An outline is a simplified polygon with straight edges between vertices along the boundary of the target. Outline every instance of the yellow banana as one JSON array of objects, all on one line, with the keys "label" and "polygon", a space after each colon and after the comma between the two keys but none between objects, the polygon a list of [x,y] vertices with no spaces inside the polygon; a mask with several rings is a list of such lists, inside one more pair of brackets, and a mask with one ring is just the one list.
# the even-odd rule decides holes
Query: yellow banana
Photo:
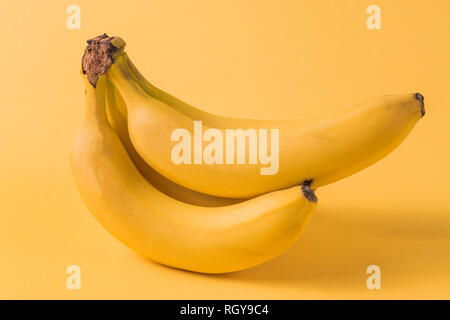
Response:
[{"label": "yellow banana", "polygon": [[[142,158],[160,174],[178,184],[195,191],[220,197],[237,198],[245,198],[307,182],[314,188],[328,184],[360,171],[386,156],[403,141],[424,113],[423,97],[419,93],[379,97],[364,104],[358,105],[341,112],[315,119],[290,121],[281,123],[249,120],[241,120],[236,123],[243,124],[238,128],[249,128],[259,133],[263,130],[278,132],[279,138],[279,156],[276,171],[264,172],[263,164],[221,164],[219,160],[211,164],[180,164],[172,161],[173,150],[175,143],[171,141],[172,134],[180,128],[195,138],[194,121],[202,120],[203,132],[218,128],[219,136],[226,137],[228,129],[238,129],[232,126],[238,120],[214,116],[184,105],[174,98],[157,90],[149,94],[150,86],[145,84],[123,51],[125,43],[119,38],[110,38],[105,35],[100,42],[106,48],[104,57],[114,56],[105,62],[103,69],[97,69],[92,73],[90,81],[95,84],[96,75],[105,73],[124,99],[127,108],[128,128],[132,143]],[[234,157],[243,147],[236,144],[230,148]],[[203,149],[200,149],[200,162],[194,158],[193,163],[201,163]],[[250,158],[250,150],[244,150],[244,156]],[[226,125],[219,125],[224,121]]]},{"label": "yellow banana", "polygon": [[159,174],[142,159],[133,146],[129,136],[126,115],[126,107],[120,94],[109,81],[106,81],[106,109],[109,122],[118,135],[123,145],[133,162],[144,178],[160,191],[169,196],[180,201],[201,206],[209,206],[214,207],[219,206],[223,206],[237,203],[244,200],[232,198],[217,197],[197,192],[179,185]]},{"label": "yellow banana", "polygon": [[[248,119],[221,116],[213,114],[197,108],[152,85],[139,71],[129,58],[126,52],[123,52],[122,62],[128,67],[131,72],[130,73],[148,95],[170,106],[176,110],[183,113],[193,119],[200,120],[212,127],[217,128],[243,128],[243,129],[259,127],[283,127],[292,124],[299,124],[299,122],[304,122],[311,121],[315,117],[311,117],[294,120],[270,120]],[[121,109],[122,114],[126,117],[126,106],[125,109]],[[121,41],[122,46],[126,44]]]},{"label": "yellow banana", "polygon": [[297,239],[316,205],[315,194],[306,186],[297,186],[267,194],[233,205],[213,208],[190,205],[174,199],[162,193],[145,180],[132,162],[115,131],[108,122],[105,103],[105,80],[103,75],[96,79],[96,89],[85,79],[87,108],[84,123],[77,136],[71,162],[74,179],[82,197],[88,207],[102,225],[118,239],[135,251],[157,262],[178,268],[207,273],[219,273],[237,271],[257,265],[281,253]]}]

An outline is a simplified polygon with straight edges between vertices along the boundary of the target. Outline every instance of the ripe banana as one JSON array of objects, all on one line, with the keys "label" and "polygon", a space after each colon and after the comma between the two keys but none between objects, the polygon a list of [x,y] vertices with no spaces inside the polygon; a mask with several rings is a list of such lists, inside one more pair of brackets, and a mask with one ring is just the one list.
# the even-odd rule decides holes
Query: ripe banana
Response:
[{"label": "ripe banana", "polygon": [[[99,74],[107,74],[109,79],[120,93],[126,103],[129,134],[134,147],[142,158],[159,173],[170,180],[189,189],[219,197],[238,198],[248,198],[264,193],[312,181],[311,187],[316,188],[333,182],[353,174],[369,166],[384,157],[396,148],[406,137],[424,113],[423,97],[420,93],[380,97],[366,103],[352,107],[344,111],[318,118],[279,122],[234,119],[214,116],[187,105],[146,83],[123,51],[125,44],[122,39],[104,35],[94,39],[89,43],[83,60],[87,70],[92,69],[87,75],[90,82],[94,85]],[[219,164],[188,165],[178,164],[171,161],[171,154],[174,143],[170,143],[171,133],[180,128],[185,129],[194,137],[193,126],[194,120],[202,120],[203,130],[218,128],[222,136],[226,137],[226,129],[244,128],[279,130],[279,171],[272,175],[260,175],[260,165],[250,164],[229,165]],[[96,61],[102,68],[89,68],[88,61]]]},{"label": "ripe banana", "polygon": [[106,107],[108,119],[111,126],[115,130],[128,154],[136,167],[145,179],[161,192],[177,200],[195,205],[213,207],[228,205],[244,201],[240,199],[217,197],[197,192],[179,185],[161,175],[143,160],[133,146],[129,136],[126,116],[126,106],[120,94],[111,83],[107,79],[106,84]]},{"label": "ripe banana", "polygon": [[273,192],[233,205],[213,208],[190,205],[174,199],[162,193],[145,180],[132,162],[115,131],[109,124],[105,104],[105,76],[99,76],[96,80],[96,89],[85,78],[87,109],[84,123],[77,136],[71,162],[74,179],[84,201],[101,224],[118,239],[135,251],[157,262],[177,268],[206,273],[219,273],[237,271],[257,265],[281,253],[297,239],[316,205],[316,199],[312,190],[305,185]]},{"label": "ripe banana", "polygon": [[[131,72],[130,73],[136,81],[148,95],[168,105],[174,109],[186,115],[192,119],[200,120],[212,127],[217,128],[242,128],[242,129],[263,127],[278,128],[290,125],[297,125],[301,122],[306,123],[313,120],[316,117],[311,117],[294,120],[270,120],[248,119],[220,116],[204,111],[184,102],[168,93],[156,87],[146,80],[129,58],[126,52],[123,52],[122,62],[128,67]],[[122,109],[121,111],[124,116],[126,116],[126,110]],[[121,41],[122,46],[126,44]]]}]

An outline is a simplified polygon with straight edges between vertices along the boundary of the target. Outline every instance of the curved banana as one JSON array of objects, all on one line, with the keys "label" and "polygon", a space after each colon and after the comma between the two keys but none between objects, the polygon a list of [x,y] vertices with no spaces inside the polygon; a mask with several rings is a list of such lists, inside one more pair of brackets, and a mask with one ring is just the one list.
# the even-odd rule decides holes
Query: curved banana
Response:
[{"label": "curved banana", "polygon": [[[126,52],[123,52],[122,62],[128,67],[131,72],[130,73],[148,95],[170,106],[176,110],[188,116],[193,119],[200,120],[212,127],[217,128],[241,128],[243,129],[259,127],[282,127],[290,125],[288,124],[297,125],[301,122],[306,123],[314,119],[315,117],[310,117],[294,120],[271,120],[249,119],[222,116],[210,113],[195,107],[152,85],[139,71],[129,58]],[[120,109],[125,118],[127,113],[125,109]]]},{"label": "curved banana", "polygon": [[[279,157],[278,170],[273,174],[262,174],[264,169],[260,159],[258,164],[197,164],[193,165],[177,164],[171,160],[172,150],[176,143],[170,141],[174,131],[181,128],[188,132],[191,137],[195,136],[194,127],[194,119],[195,108],[184,110],[184,106],[172,107],[151,96],[143,87],[141,77],[135,73],[123,51],[125,43],[119,38],[110,38],[105,35],[97,43],[88,45],[89,50],[96,46],[101,45],[106,47],[104,57],[111,57],[104,64],[102,70],[93,72],[91,83],[95,83],[95,76],[105,73],[126,102],[129,134],[134,147],[145,161],[160,174],[180,185],[199,192],[220,197],[235,198],[246,198],[272,191],[312,181],[311,187],[316,188],[333,182],[353,174],[369,166],[384,157],[396,148],[406,137],[424,113],[423,97],[419,94],[410,94],[381,97],[338,113],[307,121],[303,120],[285,122],[279,126],[271,125],[267,122],[256,122],[249,120],[250,125],[242,125],[241,128],[253,128],[257,133],[261,129],[266,129],[268,133],[273,129],[279,129]],[[227,129],[237,129],[236,127],[212,126],[221,122],[224,118],[208,115],[203,120],[203,132],[213,128],[218,128],[221,137],[226,137]],[[237,153],[237,142],[234,146],[234,157]]]},{"label": "curved banana", "polygon": [[106,109],[109,122],[118,135],[125,149],[136,167],[145,179],[161,192],[177,200],[195,205],[213,207],[229,205],[243,201],[242,199],[217,197],[197,192],[179,185],[164,177],[151,167],[142,159],[133,146],[129,136],[126,117],[123,115],[126,111],[126,107],[120,94],[110,82],[106,80]]},{"label": "curved banana", "polygon": [[85,79],[87,107],[85,121],[77,136],[71,162],[74,179],[83,199],[88,207],[102,225],[118,239],[135,251],[157,262],[177,268],[206,273],[219,273],[237,271],[257,265],[281,253],[295,241],[310,217],[312,211],[316,206],[316,199],[313,192],[306,186],[298,186],[274,192],[234,205],[214,208],[196,206],[184,203],[169,197],[159,191],[144,179],[132,162],[114,130],[108,122],[105,103],[105,80],[103,75],[96,80],[96,89]]}]

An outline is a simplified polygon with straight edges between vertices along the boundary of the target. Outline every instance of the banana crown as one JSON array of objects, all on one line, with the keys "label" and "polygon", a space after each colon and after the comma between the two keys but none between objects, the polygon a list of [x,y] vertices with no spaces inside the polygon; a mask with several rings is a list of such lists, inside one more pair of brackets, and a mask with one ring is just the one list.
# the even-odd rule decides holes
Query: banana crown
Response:
[{"label": "banana crown", "polygon": [[99,75],[104,74],[114,62],[115,58],[122,53],[126,45],[124,40],[119,37],[109,37],[106,33],[91,39],[87,40],[87,45],[82,60],[82,72],[87,75],[87,78],[90,84],[95,88],[98,80]]}]

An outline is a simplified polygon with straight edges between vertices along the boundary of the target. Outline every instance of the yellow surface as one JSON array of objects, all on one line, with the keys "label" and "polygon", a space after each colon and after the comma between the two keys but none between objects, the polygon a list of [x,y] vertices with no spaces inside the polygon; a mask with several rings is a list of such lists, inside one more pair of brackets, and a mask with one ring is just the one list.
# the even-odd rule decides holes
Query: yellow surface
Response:
[{"label": "yellow surface", "polygon": [[[450,142],[450,41],[450,4],[447,0],[307,1],[8,1],[0,3],[2,94],[0,134],[3,138],[0,162],[0,187],[2,219],[0,226],[0,298],[263,298],[284,299],[319,298],[450,298]],[[293,247],[276,259],[249,270],[220,276],[203,275],[171,269],[143,259],[118,242],[100,226],[86,208],[76,190],[69,167],[69,156],[84,113],[83,85],[79,75],[81,57],[85,40],[103,32],[121,36],[128,42],[128,54],[150,81],[186,101],[212,112],[233,116],[284,119],[331,111],[386,93],[421,92],[425,97],[427,113],[403,144],[385,159],[355,176],[318,190],[319,205],[303,235]],[[371,4],[380,5],[382,17],[382,30],[372,32],[366,28],[366,7]],[[366,289],[366,268],[373,263],[381,267],[381,291]],[[81,30],[68,30],[66,9],[71,3],[81,6]],[[81,290],[68,290],[66,268],[72,264],[81,266]]]}]

